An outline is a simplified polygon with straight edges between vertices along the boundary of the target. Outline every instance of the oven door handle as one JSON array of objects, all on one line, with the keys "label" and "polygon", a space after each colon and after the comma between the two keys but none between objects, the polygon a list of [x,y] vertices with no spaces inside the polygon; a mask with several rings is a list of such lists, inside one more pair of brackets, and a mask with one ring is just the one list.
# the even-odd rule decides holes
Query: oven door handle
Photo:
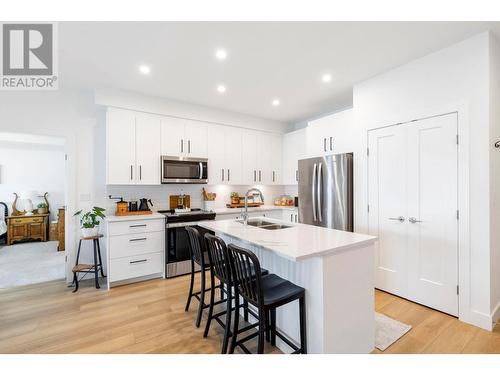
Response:
[{"label": "oven door handle", "polygon": [[203,179],[203,163],[201,162],[199,162],[199,166],[200,170],[199,177],[200,180]]}]

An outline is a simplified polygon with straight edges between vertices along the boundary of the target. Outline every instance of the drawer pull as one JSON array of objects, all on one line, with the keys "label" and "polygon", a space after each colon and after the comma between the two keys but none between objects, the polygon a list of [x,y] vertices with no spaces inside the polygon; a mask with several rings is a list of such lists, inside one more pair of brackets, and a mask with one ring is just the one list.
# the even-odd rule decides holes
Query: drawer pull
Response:
[{"label": "drawer pull", "polygon": [[135,264],[147,262],[147,259],[141,259],[143,260],[130,261],[129,263],[131,264]]},{"label": "drawer pull", "polygon": [[140,241],[145,241],[148,239],[146,238],[136,238],[128,240],[131,242]]},{"label": "drawer pull", "polygon": [[132,228],[145,227],[148,225],[144,224],[139,224],[141,225],[131,225],[128,227]]}]

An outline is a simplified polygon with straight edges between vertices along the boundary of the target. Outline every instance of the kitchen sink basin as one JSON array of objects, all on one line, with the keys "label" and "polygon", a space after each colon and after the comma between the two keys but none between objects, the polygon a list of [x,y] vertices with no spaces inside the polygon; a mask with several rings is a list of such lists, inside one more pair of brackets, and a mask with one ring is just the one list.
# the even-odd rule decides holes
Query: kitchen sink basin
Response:
[{"label": "kitchen sink basin", "polygon": [[[290,228],[291,226],[284,225],[259,219],[250,219],[247,221],[247,225],[257,227],[263,229],[274,230],[281,229]],[[244,224],[244,220],[238,220],[237,222]]]}]

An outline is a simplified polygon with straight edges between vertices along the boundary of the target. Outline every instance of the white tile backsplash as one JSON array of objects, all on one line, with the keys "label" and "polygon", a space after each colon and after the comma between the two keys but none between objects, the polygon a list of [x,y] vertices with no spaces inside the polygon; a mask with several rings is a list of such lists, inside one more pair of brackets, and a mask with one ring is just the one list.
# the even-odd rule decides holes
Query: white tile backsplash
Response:
[{"label": "white tile backsplash", "polygon": [[190,196],[192,208],[202,208],[203,204],[202,193],[202,188],[209,192],[217,193],[215,208],[223,208],[230,200],[230,192],[235,191],[242,195],[251,187],[255,187],[261,190],[264,195],[266,204],[273,204],[274,199],[280,195],[285,193],[285,186],[274,186],[254,185],[250,186],[238,185],[195,185],[165,184],[157,186],[109,185],[106,188],[106,202],[105,207],[108,212],[114,212],[116,201],[107,199],[108,195],[123,197],[124,201],[138,200],[142,198],[147,198],[152,200],[153,204],[153,210],[169,209],[169,195],[179,195],[181,191]]}]

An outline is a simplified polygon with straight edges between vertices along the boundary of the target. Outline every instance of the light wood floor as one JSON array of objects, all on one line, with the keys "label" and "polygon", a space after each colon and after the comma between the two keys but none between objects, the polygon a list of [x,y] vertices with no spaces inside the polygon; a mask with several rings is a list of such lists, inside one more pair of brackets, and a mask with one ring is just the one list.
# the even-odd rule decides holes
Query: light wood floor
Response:
[{"label": "light wood floor", "polygon": [[[98,290],[84,284],[76,295],[62,281],[15,288],[0,292],[0,353],[219,353],[222,334],[222,329],[214,322],[207,340],[202,338],[203,328],[195,329],[194,322],[197,304],[194,300],[189,313],[183,312],[188,284],[187,276],[168,280],[155,280],[115,288],[110,291],[104,289]],[[500,353],[500,330],[498,326],[493,333],[459,322],[457,319],[380,291],[376,291],[376,310],[411,325],[413,329],[383,353]],[[276,352],[279,350],[267,347],[265,352]],[[254,350],[255,342],[248,346]]]}]

